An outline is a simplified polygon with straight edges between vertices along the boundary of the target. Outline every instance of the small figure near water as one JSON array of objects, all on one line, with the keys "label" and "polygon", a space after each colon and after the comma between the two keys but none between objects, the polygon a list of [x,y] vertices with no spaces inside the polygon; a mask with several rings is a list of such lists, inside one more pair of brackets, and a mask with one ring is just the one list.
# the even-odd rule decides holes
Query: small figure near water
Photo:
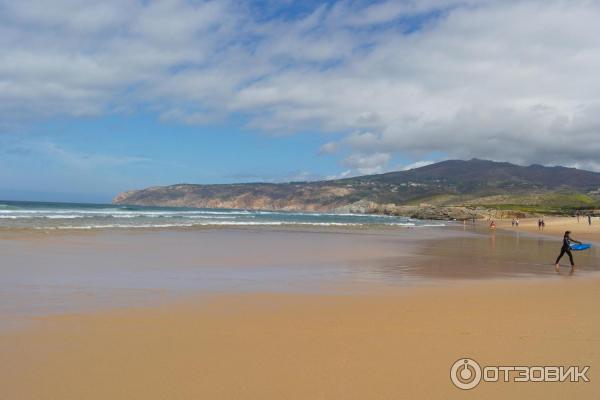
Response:
[{"label": "small figure near water", "polygon": [[592,219],[591,215],[588,215],[588,224],[591,225],[592,223]]},{"label": "small figure near water", "polygon": [[571,272],[574,272],[576,268],[573,258],[570,245],[571,245],[571,242],[582,244],[582,242],[575,240],[570,237],[571,231],[566,231],[563,238],[563,242],[561,250],[559,255],[556,260],[555,264],[555,268],[556,272],[559,272],[559,266],[560,268],[559,262],[565,253],[568,255],[571,265]]},{"label": "small figure near water", "polygon": [[491,220],[493,221],[491,222],[489,227],[491,230],[495,230],[496,228],[496,226],[495,221]]}]

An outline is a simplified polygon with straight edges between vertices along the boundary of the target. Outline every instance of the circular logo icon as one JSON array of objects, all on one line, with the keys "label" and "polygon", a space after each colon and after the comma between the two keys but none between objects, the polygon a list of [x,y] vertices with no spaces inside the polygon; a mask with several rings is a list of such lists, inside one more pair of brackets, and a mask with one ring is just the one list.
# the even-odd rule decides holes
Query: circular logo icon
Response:
[{"label": "circular logo icon", "polygon": [[482,377],[482,373],[480,365],[472,359],[466,358],[461,358],[454,363],[451,368],[450,375],[451,380],[454,385],[459,388],[465,390],[473,389],[475,387],[480,383]]}]

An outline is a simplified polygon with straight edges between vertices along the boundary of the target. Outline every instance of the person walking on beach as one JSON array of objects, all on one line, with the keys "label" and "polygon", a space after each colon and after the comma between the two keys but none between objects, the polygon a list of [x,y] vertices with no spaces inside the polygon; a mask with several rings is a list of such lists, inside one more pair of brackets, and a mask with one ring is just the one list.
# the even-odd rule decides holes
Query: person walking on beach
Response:
[{"label": "person walking on beach", "polygon": [[592,223],[592,219],[591,215],[588,215],[588,224],[591,225]]},{"label": "person walking on beach", "polygon": [[568,255],[571,265],[571,271],[575,271],[576,267],[574,262],[570,246],[571,242],[582,244],[581,242],[571,238],[570,236],[571,232],[567,230],[564,234],[562,247],[559,255],[556,260],[555,265],[555,269],[558,273],[560,268],[559,262],[565,253]]}]

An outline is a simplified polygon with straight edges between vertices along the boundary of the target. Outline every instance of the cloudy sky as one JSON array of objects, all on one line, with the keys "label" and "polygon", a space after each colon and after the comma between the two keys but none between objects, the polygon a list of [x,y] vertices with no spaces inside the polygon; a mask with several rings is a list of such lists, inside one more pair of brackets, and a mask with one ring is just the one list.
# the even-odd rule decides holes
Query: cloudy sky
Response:
[{"label": "cloudy sky", "polygon": [[120,190],[172,183],[224,183],[242,181],[288,181],[366,174],[413,167],[448,158],[483,158],[527,164],[568,165],[600,171],[600,1],[508,0],[333,1],[133,0],[0,0],[0,199],[107,201]]}]

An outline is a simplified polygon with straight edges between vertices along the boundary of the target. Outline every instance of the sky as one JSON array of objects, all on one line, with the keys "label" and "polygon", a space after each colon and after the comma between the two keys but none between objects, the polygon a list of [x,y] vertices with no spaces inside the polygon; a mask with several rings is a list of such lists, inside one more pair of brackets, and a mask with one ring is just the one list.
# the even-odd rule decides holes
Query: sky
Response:
[{"label": "sky", "polygon": [[52,0],[0,0],[0,199],[108,202],[120,191],[180,183],[280,182],[327,179],[413,168],[446,159],[481,158],[522,164],[564,165],[600,171],[600,0],[396,0],[280,1],[186,0]]}]

